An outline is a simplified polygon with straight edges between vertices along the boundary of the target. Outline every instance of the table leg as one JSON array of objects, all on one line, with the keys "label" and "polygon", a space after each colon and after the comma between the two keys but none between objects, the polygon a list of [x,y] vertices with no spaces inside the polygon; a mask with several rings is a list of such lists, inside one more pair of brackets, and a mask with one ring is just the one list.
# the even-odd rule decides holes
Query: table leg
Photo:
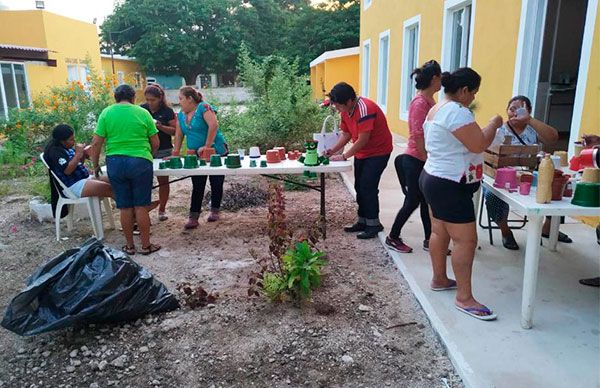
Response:
[{"label": "table leg", "polygon": [[549,245],[548,247],[550,251],[555,252],[556,250],[558,240],[560,221],[560,216],[552,216],[551,218],[551,222],[549,238]]},{"label": "table leg", "polygon": [[320,176],[320,214],[321,230],[323,238],[324,239],[326,239],[326,220],[325,197],[325,173],[321,173]]},{"label": "table leg", "polygon": [[532,327],[533,305],[535,298],[539,261],[540,243],[542,224],[544,217],[537,215],[530,216],[530,224],[527,229],[527,238],[524,262],[524,273],[522,299],[522,309],[521,326],[525,329],[529,329]]}]

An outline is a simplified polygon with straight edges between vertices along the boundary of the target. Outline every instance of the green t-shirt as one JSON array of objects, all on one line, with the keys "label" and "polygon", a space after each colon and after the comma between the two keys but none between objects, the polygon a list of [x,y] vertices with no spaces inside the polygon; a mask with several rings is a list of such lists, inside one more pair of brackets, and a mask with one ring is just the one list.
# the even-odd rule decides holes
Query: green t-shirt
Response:
[{"label": "green t-shirt", "polygon": [[139,106],[131,104],[113,104],[103,110],[99,117],[95,134],[105,139],[107,156],[116,155],[145,158],[151,161],[153,160],[149,138],[158,132],[154,120],[149,112]]}]

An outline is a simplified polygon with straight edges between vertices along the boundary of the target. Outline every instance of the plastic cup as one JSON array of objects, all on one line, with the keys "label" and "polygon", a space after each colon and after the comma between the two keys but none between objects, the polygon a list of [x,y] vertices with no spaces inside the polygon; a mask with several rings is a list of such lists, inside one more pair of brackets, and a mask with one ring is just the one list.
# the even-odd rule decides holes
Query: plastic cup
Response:
[{"label": "plastic cup", "polygon": [[167,169],[167,165],[166,162],[162,161],[160,162],[159,163],[159,169]]},{"label": "plastic cup", "polygon": [[260,167],[264,168],[267,167],[267,161],[265,160],[261,160],[260,165]]},{"label": "plastic cup", "polygon": [[239,149],[237,150],[240,157],[240,160],[243,160],[245,155],[245,149]]},{"label": "plastic cup", "polygon": [[256,160],[250,160],[250,162],[249,166],[253,168],[256,167],[257,167]]},{"label": "plastic cup", "polygon": [[530,182],[521,182],[519,186],[519,194],[522,195],[528,195],[530,194],[531,184]]},{"label": "plastic cup", "polygon": [[206,160],[202,159],[199,159],[198,163],[200,167],[201,166],[206,166]]}]

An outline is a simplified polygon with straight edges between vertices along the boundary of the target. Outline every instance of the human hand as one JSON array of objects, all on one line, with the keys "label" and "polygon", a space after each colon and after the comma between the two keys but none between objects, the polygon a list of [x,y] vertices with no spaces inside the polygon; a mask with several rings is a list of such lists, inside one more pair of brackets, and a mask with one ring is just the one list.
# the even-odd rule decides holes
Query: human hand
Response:
[{"label": "human hand", "polygon": [[84,145],[82,144],[76,144],[74,147],[75,153],[75,157],[81,159],[85,156],[84,149]]},{"label": "human hand", "polygon": [[490,123],[494,129],[500,128],[502,126],[503,122],[502,117],[499,115],[495,115],[490,119]]},{"label": "human hand", "polygon": [[332,161],[344,161],[346,160],[343,155],[343,154],[339,155],[333,155],[329,157],[329,160]]},{"label": "human hand", "polygon": [[323,156],[330,157],[333,155],[333,151],[330,149],[326,149],[323,154]]}]

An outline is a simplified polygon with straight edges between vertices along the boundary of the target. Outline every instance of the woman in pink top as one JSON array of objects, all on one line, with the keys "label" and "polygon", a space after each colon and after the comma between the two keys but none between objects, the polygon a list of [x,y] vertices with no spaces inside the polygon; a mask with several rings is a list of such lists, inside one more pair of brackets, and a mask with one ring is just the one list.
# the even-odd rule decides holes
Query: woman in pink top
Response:
[{"label": "woman in pink top", "polygon": [[429,216],[428,207],[420,190],[418,181],[427,157],[424,142],[423,124],[429,111],[436,104],[433,95],[441,89],[441,67],[435,60],[431,60],[419,68],[415,69],[411,75],[415,80],[417,92],[410,104],[408,117],[409,129],[408,147],[405,153],[396,157],[394,164],[405,197],[404,204],[397,214],[390,233],[386,239],[386,245],[390,248],[399,252],[406,253],[412,252],[412,248],[405,244],[400,237],[401,229],[415,210],[420,206],[420,213],[424,231],[423,249],[428,250],[431,231],[431,222]]}]

